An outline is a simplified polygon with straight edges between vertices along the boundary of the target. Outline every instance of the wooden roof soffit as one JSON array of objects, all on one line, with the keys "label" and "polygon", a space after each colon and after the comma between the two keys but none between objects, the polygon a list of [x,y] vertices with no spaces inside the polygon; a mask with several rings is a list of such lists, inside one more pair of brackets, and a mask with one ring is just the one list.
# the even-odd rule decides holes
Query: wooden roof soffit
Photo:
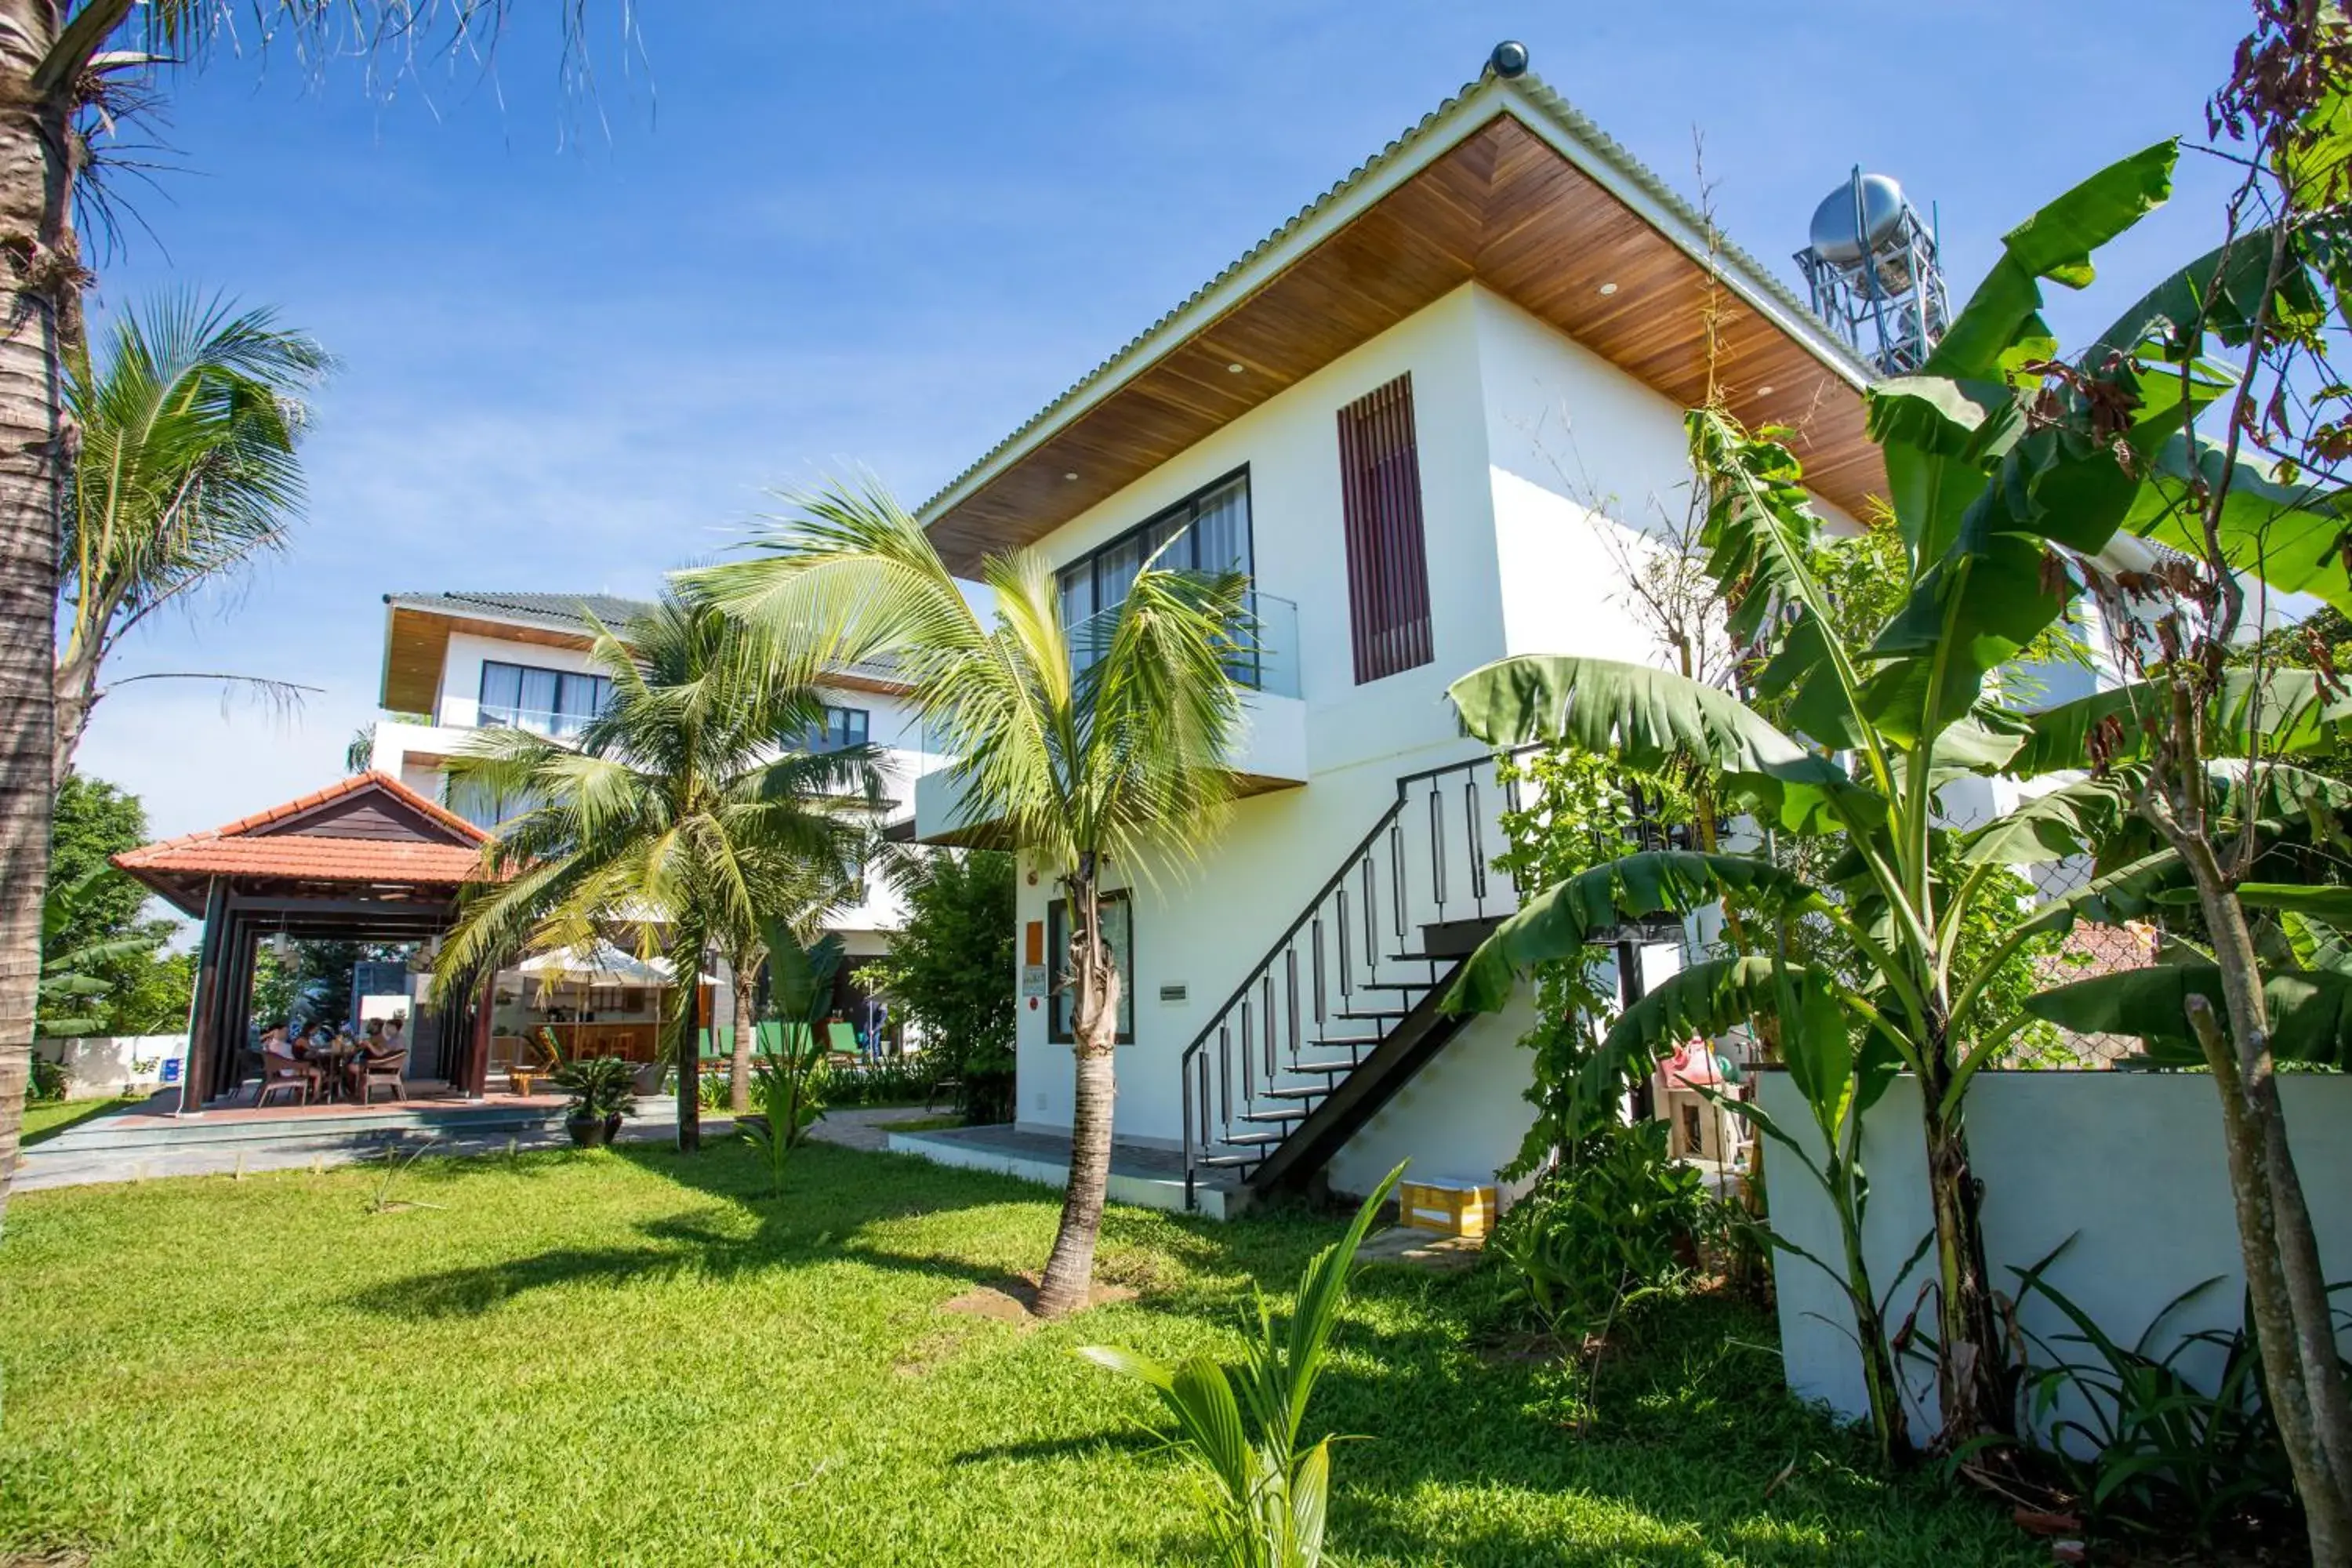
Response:
[{"label": "wooden roof soffit", "polygon": [[[1134,368],[1114,362],[1089,381],[1125,379],[1087,403],[1087,383],[1066,397],[1078,411],[1040,416],[1041,436],[1024,432],[944,491],[925,510],[928,530],[952,568],[968,572],[987,553],[1033,542],[1298,381],[1467,282],[1481,283],[1684,407],[1705,400],[1709,268],[1664,227],[1535,130],[1507,105],[1239,295],[1206,314],[1162,345],[1139,339]],[[1732,412],[1750,426],[1790,426],[1811,488],[1852,513],[1885,490],[1884,466],[1864,430],[1863,371],[1777,284],[1766,289],[1716,284],[1717,371]]]}]

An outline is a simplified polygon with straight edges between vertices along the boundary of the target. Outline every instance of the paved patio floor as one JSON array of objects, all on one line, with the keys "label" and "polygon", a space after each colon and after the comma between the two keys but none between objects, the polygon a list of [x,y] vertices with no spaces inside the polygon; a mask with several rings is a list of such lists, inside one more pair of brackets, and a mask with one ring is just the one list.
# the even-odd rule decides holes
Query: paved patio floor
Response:
[{"label": "paved patio floor", "polygon": [[[387,1148],[471,1154],[566,1145],[561,1097],[496,1096],[480,1101],[420,1100],[394,1105],[216,1110],[194,1117],[171,1117],[154,1101],[95,1117],[24,1151],[12,1185],[17,1190],[347,1163],[382,1156]],[[675,1132],[675,1101],[666,1097],[642,1099],[620,1134],[623,1141],[666,1140]],[[705,1114],[705,1139],[730,1135],[731,1119]]]}]

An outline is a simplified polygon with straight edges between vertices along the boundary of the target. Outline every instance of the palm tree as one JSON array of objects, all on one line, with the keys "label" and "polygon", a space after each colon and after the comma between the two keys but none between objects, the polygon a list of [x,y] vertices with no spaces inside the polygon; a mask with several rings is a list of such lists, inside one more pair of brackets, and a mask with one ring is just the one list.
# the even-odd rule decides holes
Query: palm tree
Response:
[{"label": "palm tree", "polygon": [[[191,0],[0,0],[0,195],[7,331],[0,333],[0,1215],[16,1160],[39,971],[40,927],[56,773],[54,665],[59,546],[74,439],[66,388],[86,354],[82,291],[92,280],[77,233],[78,208],[96,204],[101,229],[110,226],[102,195],[110,139],[123,116],[161,100],[149,76],[154,67],[201,60],[212,38],[236,26],[236,8]],[[509,10],[462,0],[288,0],[271,6],[262,36],[317,68],[358,50],[386,63],[369,76],[388,89],[417,58],[486,55]],[[558,7],[563,79],[586,87],[588,5],[582,0]],[[634,7],[612,6],[625,47],[633,44]]]},{"label": "palm tree", "polygon": [[[55,667],[55,768],[62,776],[104,689],[100,683],[104,663],[120,640],[155,612],[185,601],[191,591],[230,577],[262,553],[282,548],[301,509],[305,485],[295,447],[309,416],[301,397],[331,366],[327,353],[309,337],[279,329],[267,310],[231,315],[226,303],[174,293],[116,321],[103,364],[79,369],[66,392],[80,440],[61,524],[59,558],[60,646]],[[178,673],[133,679],[252,679]],[[287,683],[259,682],[282,694]]]},{"label": "palm tree", "polygon": [[472,889],[436,968],[436,995],[453,997],[524,945],[579,948],[611,940],[667,959],[674,979],[667,1026],[677,1075],[677,1139],[682,1151],[698,1148],[697,999],[702,965],[773,917],[804,921],[842,898],[851,868],[863,858],[882,784],[868,747],[812,754],[794,742],[822,721],[822,703],[806,683],[781,678],[763,637],[709,607],[670,597],[620,634],[598,626],[592,658],[613,680],[613,700],[571,746],[518,730],[490,731],[450,767],[452,784],[531,804],[499,828],[486,852],[485,879]]},{"label": "palm tree", "polygon": [[1076,1087],[1070,1174],[1058,1232],[1039,1289],[1038,1310],[1052,1316],[1086,1304],[1109,1170],[1120,982],[1099,918],[1106,877],[1114,866],[1134,878],[1183,863],[1215,835],[1233,795],[1226,761],[1240,713],[1240,691],[1230,668],[1244,640],[1246,580],[1236,573],[1204,578],[1145,566],[1121,605],[1077,628],[1062,625],[1054,572],[1041,556],[1023,550],[989,558],[979,576],[995,598],[992,625],[974,609],[919,526],[880,488],[832,489],[810,498],[764,541],[761,557],[681,574],[693,590],[776,636],[803,669],[887,651],[910,686],[927,730],[954,762],[964,819],[1001,847],[1022,852],[1067,896]]}]

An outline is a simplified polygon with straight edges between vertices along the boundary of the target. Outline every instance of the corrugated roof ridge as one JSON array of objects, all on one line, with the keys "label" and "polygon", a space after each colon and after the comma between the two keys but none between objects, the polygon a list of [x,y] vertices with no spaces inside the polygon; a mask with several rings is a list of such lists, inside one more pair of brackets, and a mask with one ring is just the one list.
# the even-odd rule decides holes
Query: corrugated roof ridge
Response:
[{"label": "corrugated roof ridge", "polygon": [[[919,518],[1135,353],[1140,352],[1202,299],[1412,145],[1477,91],[1498,79],[1490,67],[1416,121],[1109,355],[945,483],[914,510]],[[1706,234],[1710,226],[1702,213],[1532,70],[1508,80],[1559,125],[1696,231]],[[1822,324],[1811,307],[1716,226],[1713,237],[1718,272],[1727,259],[1768,294],[1808,321]],[[1862,375],[1875,379],[1869,368],[1845,351],[1824,324],[1821,339]]]}]

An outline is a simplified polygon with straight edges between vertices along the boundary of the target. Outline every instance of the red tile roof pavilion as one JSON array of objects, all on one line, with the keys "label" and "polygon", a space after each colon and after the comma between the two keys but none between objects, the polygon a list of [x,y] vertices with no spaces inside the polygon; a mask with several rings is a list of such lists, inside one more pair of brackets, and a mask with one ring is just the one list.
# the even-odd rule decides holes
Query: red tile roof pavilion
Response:
[{"label": "red tile roof pavilion", "polygon": [[181,836],[116,855],[113,863],[193,917],[202,917],[209,879],[221,877],[373,889],[395,899],[404,888],[439,903],[481,872],[480,852],[487,834],[386,773],[368,773],[215,828]]},{"label": "red tile roof pavilion", "polygon": [[[486,833],[387,774],[371,772],[213,829],[160,841],[112,857],[115,865],[204,925],[183,1106],[189,1112],[235,1091],[243,1076],[254,974],[260,943],[270,936],[413,942],[432,940],[455,923],[459,889],[484,874]],[[463,1092],[480,1094],[488,1057],[489,975],[483,978],[483,994],[457,1006],[436,1031],[442,1075]]]}]

